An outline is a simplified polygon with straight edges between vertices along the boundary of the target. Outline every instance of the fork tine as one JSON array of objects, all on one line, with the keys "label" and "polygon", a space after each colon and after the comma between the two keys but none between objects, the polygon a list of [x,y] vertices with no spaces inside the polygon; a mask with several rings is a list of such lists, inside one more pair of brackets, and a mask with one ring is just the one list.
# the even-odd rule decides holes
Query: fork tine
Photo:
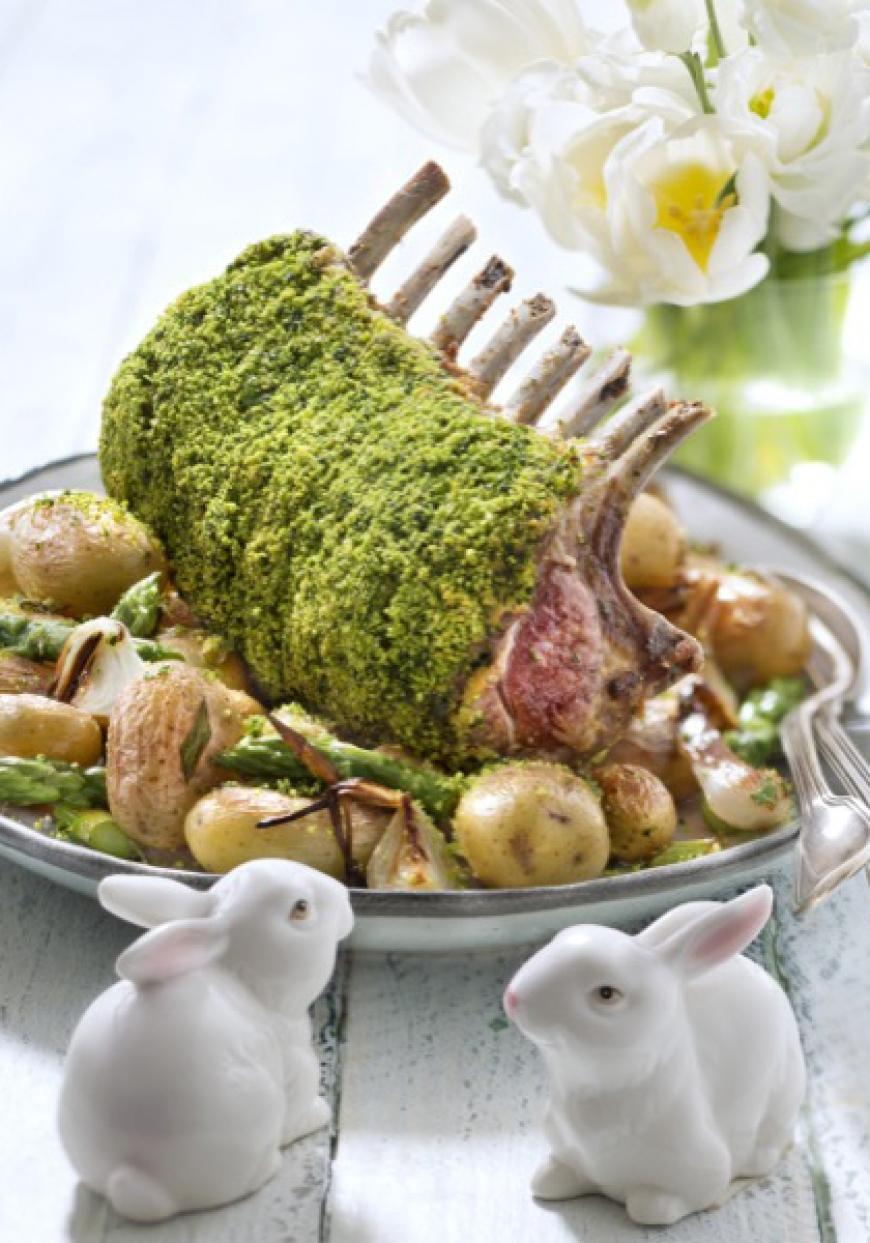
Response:
[{"label": "fork tine", "polygon": [[450,267],[468,248],[477,236],[476,227],[468,217],[460,216],[439,239],[433,248],[423,261],[402,284],[386,307],[386,313],[401,324],[406,323]]},{"label": "fork tine", "polygon": [[627,391],[630,383],[631,354],[623,349],[617,349],[609,357],[581,388],[572,411],[558,418],[553,411],[546,411],[537,424],[539,430],[552,435],[560,435],[565,438],[586,435]]},{"label": "fork tine", "polygon": [[442,168],[435,162],[429,161],[382,207],[347,252],[348,261],[362,282],[366,282],[412,226],[448,193],[450,182]]},{"label": "fork tine", "polygon": [[818,739],[827,760],[848,792],[865,801],[870,797],[870,765],[858,749],[841,724],[834,717],[821,713],[816,723]]},{"label": "fork tine", "polygon": [[516,423],[532,424],[589,357],[591,349],[573,326],[565,330],[556,346],[544,354],[516,391],[504,405],[504,415]]},{"label": "fork tine", "polygon": [[484,267],[458,296],[440,319],[430,338],[432,344],[450,359],[455,358],[459,348],[474,326],[500,294],[510,289],[514,274],[513,270],[497,255],[493,255]]},{"label": "fork tine", "polygon": [[486,399],[522,351],[555,315],[555,304],[545,294],[538,294],[513,309],[485,347],[468,365],[467,372],[472,379],[476,393],[482,399]]},{"label": "fork tine", "polygon": [[663,414],[667,405],[664,390],[658,387],[636,397],[601,426],[595,429],[589,439],[589,443],[596,448],[602,459],[614,460],[622,454],[630,444]]}]

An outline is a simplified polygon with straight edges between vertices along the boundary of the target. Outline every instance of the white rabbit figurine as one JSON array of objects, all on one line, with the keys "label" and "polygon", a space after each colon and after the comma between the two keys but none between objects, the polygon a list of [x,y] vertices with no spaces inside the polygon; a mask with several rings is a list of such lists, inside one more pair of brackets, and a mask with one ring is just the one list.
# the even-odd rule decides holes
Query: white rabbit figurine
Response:
[{"label": "white rabbit figurine", "polygon": [[84,1185],[105,1196],[122,1216],[141,1221],[159,1221],[182,1211],[216,1206],[253,1192],[278,1171],[282,1146],[327,1124],[331,1111],[318,1093],[319,1064],[312,1048],[308,1008],[331,978],[338,942],[352,931],[353,917],[346,888],[335,880],[303,865],[272,858],[242,864],[205,892],[168,879],[114,875],[101,882],[98,895],[105,909],[150,930],[121,954],[116,964],[121,980],[93,1001],[71,1037],[60,1102],[59,1125],[62,1142]]},{"label": "white rabbit figurine", "polygon": [[689,1214],[724,1202],[736,1179],[767,1175],[788,1146],[805,1089],[805,1067],[795,1018],[782,988],[761,968],[740,954],[766,924],[772,908],[772,890],[764,884],[729,902],[698,901],[673,909],[634,938],[609,927],[582,925],[564,930],[519,969],[505,993],[505,1011],[523,1034],[540,1048],[552,1085],[544,1126],[551,1154],[534,1176],[532,1190],[537,1197],[556,1200],[598,1193],[624,1203],[631,1219],[642,1224],[669,1225]]}]

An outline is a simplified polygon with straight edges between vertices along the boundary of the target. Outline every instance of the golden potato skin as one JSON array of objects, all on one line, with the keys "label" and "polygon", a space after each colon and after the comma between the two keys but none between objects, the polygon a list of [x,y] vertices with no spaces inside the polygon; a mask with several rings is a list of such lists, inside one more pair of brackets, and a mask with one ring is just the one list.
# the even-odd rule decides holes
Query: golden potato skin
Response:
[{"label": "golden potato skin", "polygon": [[[256,828],[258,821],[268,817],[289,813],[303,809],[311,800],[264,788],[236,786],[226,786],[212,791],[195,804],[185,819],[184,834],[192,854],[206,871],[223,873],[251,859],[265,857],[287,859],[305,864],[339,879],[345,879],[345,861],[327,811],[315,812],[299,820],[269,828]],[[353,804],[351,808],[352,826],[351,843],[354,862],[363,870],[392,813]]]},{"label": "golden potato skin", "polygon": [[344,876],[344,860],[326,811],[317,812],[300,820],[269,828],[257,829],[256,824],[262,819],[299,810],[310,800],[292,797],[275,790],[229,786],[212,791],[199,800],[187,814],[184,824],[184,835],[189,848],[197,861],[207,872],[224,873],[251,859],[266,857],[288,859],[305,864],[336,878]]},{"label": "golden potato skin", "polygon": [[677,516],[667,504],[657,497],[646,492],[640,494],[631,506],[622,539],[620,557],[622,574],[627,586],[632,589],[657,588],[669,586],[677,579],[686,551],[685,534]]},{"label": "golden potato skin", "polygon": [[653,858],[672,841],[677,825],[677,814],[673,798],[667,788],[653,773],[642,767],[628,764],[608,764],[595,771],[594,776],[602,790],[602,805],[609,832],[612,855],[625,862],[639,862]]},{"label": "golden potato skin", "polygon": [[102,755],[103,741],[101,729],[93,717],[67,704],[58,702],[39,694],[21,693],[0,693],[0,754],[22,758],[34,758],[41,755],[51,759],[88,766],[96,764]]},{"label": "golden potato skin", "polygon": [[54,665],[32,661],[8,651],[0,651],[0,693],[28,693],[45,696],[54,678]]},{"label": "golden potato skin", "polygon": [[36,497],[14,508],[9,515],[9,566],[19,591],[30,599],[53,601],[60,610],[76,616],[97,615],[109,612],[126,589],[155,570],[167,571],[166,561],[156,541],[139,521],[119,508],[117,504],[87,493],[62,493],[56,496]]},{"label": "golden potato skin", "polygon": [[201,629],[174,628],[159,632],[155,640],[168,650],[176,652],[191,665],[211,672],[225,685],[231,689],[246,691],[251,691],[251,684],[246,667],[241,657],[218,638]]},{"label": "golden potato skin", "polygon": [[477,879],[487,887],[532,887],[570,883],[599,876],[606,865],[610,850],[606,822],[598,800],[588,783],[564,767],[541,761],[497,767],[478,777],[460,801],[453,823],[455,840]]},{"label": "golden potato skin", "polygon": [[[229,690],[216,679],[180,661],[154,665],[121,692],[111,718],[107,738],[107,785],[111,814],[129,836],[146,848],[169,851],[184,850],[184,819],[196,800],[228,777],[210,761],[215,755],[238,742],[247,716],[263,711],[257,702],[241,692]],[[181,751],[205,702],[210,734],[188,778],[184,773]]]},{"label": "golden potato skin", "polygon": [[637,715],[633,718],[625,735],[610,748],[607,758],[610,762],[638,765],[652,772],[667,788],[674,800],[679,801],[693,793],[698,788],[690,764],[685,754],[676,746],[678,723],[678,702],[674,695],[668,693],[648,699]]},{"label": "golden potato skin", "polygon": [[726,573],[722,577],[707,619],[709,640],[717,663],[728,679],[742,692],[762,684],[776,677],[797,675],[803,671],[809,656],[810,642],[807,608],[800,598],[780,585],[749,573]]},{"label": "golden potato skin", "polygon": [[14,507],[0,512],[0,598],[15,596],[19,590],[12,568],[12,547],[11,524],[14,513]]}]

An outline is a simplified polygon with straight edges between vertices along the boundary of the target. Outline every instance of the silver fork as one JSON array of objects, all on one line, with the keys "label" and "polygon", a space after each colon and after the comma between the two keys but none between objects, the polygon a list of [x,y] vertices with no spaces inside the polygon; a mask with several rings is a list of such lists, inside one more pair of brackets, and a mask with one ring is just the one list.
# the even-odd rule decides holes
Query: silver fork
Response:
[{"label": "silver fork", "polygon": [[[827,627],[814,617],[810,625],[813,647],[808,672],[817,689],[786,717],[782,726],[782,746],[792,773],[802,822],[795,855],[795,905],[798,912],[806,912],[826,897],[844,880],[857,873],[870,862],[870,806],[860,797],[833,793],[825,778],[817,750],[814,728],[827,739],[826,757],[832,750],[836,758],[832,766],[836,770],[846,749],[854,750],[863,765],[863,757],[836,721],[836,713],[855,681],[856,671],[851,659]],[[779,578],[798,591],[803,580],[780,573]],[[840,736],[846,739],[847,748],[843,748]]]},{"label": "silver fork", "polygon": [[803,598],[812,611],[824,621],[827,628],[825,641],[813,649],[808,672],[817,686],[834,678],[847,684],[840,702],[830,704],[819,713],[816,724],[816,734],[823,756],[845,789],[863,801],[870,802],[870,765],[842,724],[839,715],[844,702],[852,702],[860,716],[870,717],[870,696],[860,690],[866,668],[865,643],[861,626],[851,608],[834,592],[803,576],[777,571],[776,577]]}]

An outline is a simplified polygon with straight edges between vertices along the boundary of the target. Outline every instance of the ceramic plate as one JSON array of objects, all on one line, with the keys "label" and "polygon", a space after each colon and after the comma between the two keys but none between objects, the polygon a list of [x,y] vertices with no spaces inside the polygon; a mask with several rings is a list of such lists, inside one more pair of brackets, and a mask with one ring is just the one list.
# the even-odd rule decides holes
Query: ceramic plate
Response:
[{"label": "ceramic plate", "polygon": [[[517,944],[540,939],[573,922],[588,921],[625,925],[650,917],[687,898],[720,896],[769,873],[788,849],[799,827],[794,822],[765,836],[688,863],[564,886],[536,889],[408,894],[359,890],[351,891],[357,920],[351,944],[360,949],[400,951],[435,951]],[[687,474],[674,470],[667,474],[668,488],[693,539],[718,542],[727,557],[741,563],[781,567],[816,579],[842,594],[865,620],[870,619],[870,605],[865,591],[811,542],[752,505]],[[206,874],[163,869],[111,859],[75,845],[51,839],[31,827],[34,817],[10,808],[0,815],[0,855],[64,885],[92,895],[99,880],[113,870],[178,877],[206,888],[214,878]],[[50,465],[0,489],[0,508],[39,490],[66,487],[100,489],[96,457],[89,455]]]}]

